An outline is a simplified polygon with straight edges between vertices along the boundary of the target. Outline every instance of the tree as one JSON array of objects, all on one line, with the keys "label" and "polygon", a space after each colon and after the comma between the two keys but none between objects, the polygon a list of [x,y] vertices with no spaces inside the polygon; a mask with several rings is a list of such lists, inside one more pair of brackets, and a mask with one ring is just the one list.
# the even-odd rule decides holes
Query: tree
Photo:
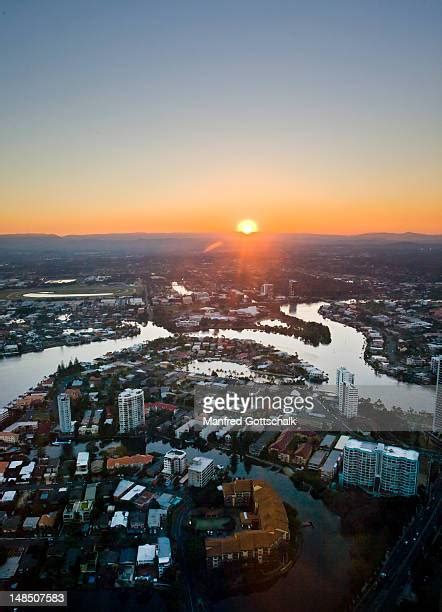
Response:
[{"label": "tree", "polygon": [[238,466],[238,456],[235,452],[234,454],[232,454],[230,461],[230,471],[233,473],[231,474],[235,474]]}]

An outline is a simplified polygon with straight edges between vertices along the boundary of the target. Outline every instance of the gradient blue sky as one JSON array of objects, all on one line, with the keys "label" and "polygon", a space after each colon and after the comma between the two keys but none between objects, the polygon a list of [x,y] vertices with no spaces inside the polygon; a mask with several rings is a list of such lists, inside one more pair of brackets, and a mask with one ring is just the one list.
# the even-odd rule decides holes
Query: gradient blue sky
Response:
[{"label": "gradient blue sky", "polygon": [[263,230],[324,232],[407,231],[442,232],[441,138],[442,80],[442,2],[245,1],[199,2],[1,0],[0,5],[0,231],[78,233],[117,231],[194,231],[232,229],[240,217],[255,218]]}]

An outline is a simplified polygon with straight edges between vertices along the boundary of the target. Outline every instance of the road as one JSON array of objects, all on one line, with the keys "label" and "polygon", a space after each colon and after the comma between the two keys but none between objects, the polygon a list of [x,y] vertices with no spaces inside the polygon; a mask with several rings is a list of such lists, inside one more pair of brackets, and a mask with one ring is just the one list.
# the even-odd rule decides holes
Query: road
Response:
[{"label": "road", "polygon": [[435,535],[435,531],[440,525],[442,521],[442,480],[439,480],[433,487],[431,503],[420,512],[399,540],[380,571],[386,575],[384,579],[379,578],[363,596],[355,606],[354,610],[360,612],[374,612],[394,609],[397,601],[407,581],[412,567],[417,558]]},{"label": "road", "polygon": [[176,543],[178,560],[182,573],[188,599],[188,608],[191,612],[195,612],[198,608],[196,592],[192,572],[189,566],[186,562],[185,553],[185,540],[183,530],[183,526],[188,523],[192,502],[190,499],[186,499],[174,512],[170,535]]},{"label": "road", "polygon": [[334,422],[333,429],[337,431],[344,431],[348,433],[354,433],[354,429],[353,429],[345,422],[345,418],[336,410],[336,412],[333,411],[322,402],[319,397],[315,397],[314,399],[317,404],[323,409],[324,413],[328,415]]}]

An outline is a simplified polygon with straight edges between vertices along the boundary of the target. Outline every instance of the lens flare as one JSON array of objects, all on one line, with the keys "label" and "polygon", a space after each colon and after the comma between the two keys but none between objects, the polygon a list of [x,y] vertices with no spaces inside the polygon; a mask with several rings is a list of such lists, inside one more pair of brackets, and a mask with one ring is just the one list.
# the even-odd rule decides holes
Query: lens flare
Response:
[{"label": "lens flare", "polygon": [[254,220],[250,219],[244,219],[239,222],[238,223],[236,227],[236,231],[242,233],[246,235],[249,235],[258,231],[258,226],[256,222]]}]

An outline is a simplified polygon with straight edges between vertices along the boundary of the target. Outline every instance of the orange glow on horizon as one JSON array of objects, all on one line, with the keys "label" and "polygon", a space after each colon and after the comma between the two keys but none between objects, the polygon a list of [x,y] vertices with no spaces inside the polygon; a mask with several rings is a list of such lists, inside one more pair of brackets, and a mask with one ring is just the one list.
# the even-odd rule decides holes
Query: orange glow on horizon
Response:
[{"label": "orange glow on horizon", "polygon": [[317,168],[315,172],[300,168],[293,179],[293,169],[265,163],[265,159],[253,167],[246,161],[233,167],[220,157],[215,169],[209,160],[194,160],[184,177],[181,168],[171,168],[168,183],[162,175],[135,178],[122,169],[110,169],[103,180],[103,172],[95,177],[93,163],[49,180],[30,171],[24,178],[12,174],[0,189],[0,233],[51,233],[60,235],[124,233],[228,233],[236,230],[239,220],[259,220],[259,233],[301,233],[350,235],[373,232],[401,232],[442,233],[441,187],[429,176],[418,176],[412,172],[374,176],[375,180],[364,180],[355,173],[346,172],[345,177],[336,171],[324,176],[324,168]]},{"label": "orange glow on horizon", "polygon": [[[0,218],[0,234],[41,234],[74,235],[128,233],[210,233],[219,234],[235,232],[246,237],[256,232],[268,234],[291,233],[306,233],[330,235],[351,235],[376,232],[389,232],[394,233],[413,232],[431,234],[442,234],[442,211],[439,200],[435,198],[422,198],[418,204],[409,201],[375,200],[330,202],[325,200],[311,200],[299,201],[295,199],[245,198],[242,205],[219,196],[213,198],[209,208],[206,199],[197,201],[186,198],[180,202],[169,200],[160,203],[131,199],[128,205],[123,198],[103,199],[97,203],[91,198],[84,199],[80,205],[68,196],[63,204],[54,199],[38,206],[30,199],[3,208]],[[249,220],[257,224],[246,216],[249,210],[259,222],[259,227],[245,225],[245,230],[241,224]]]}]

